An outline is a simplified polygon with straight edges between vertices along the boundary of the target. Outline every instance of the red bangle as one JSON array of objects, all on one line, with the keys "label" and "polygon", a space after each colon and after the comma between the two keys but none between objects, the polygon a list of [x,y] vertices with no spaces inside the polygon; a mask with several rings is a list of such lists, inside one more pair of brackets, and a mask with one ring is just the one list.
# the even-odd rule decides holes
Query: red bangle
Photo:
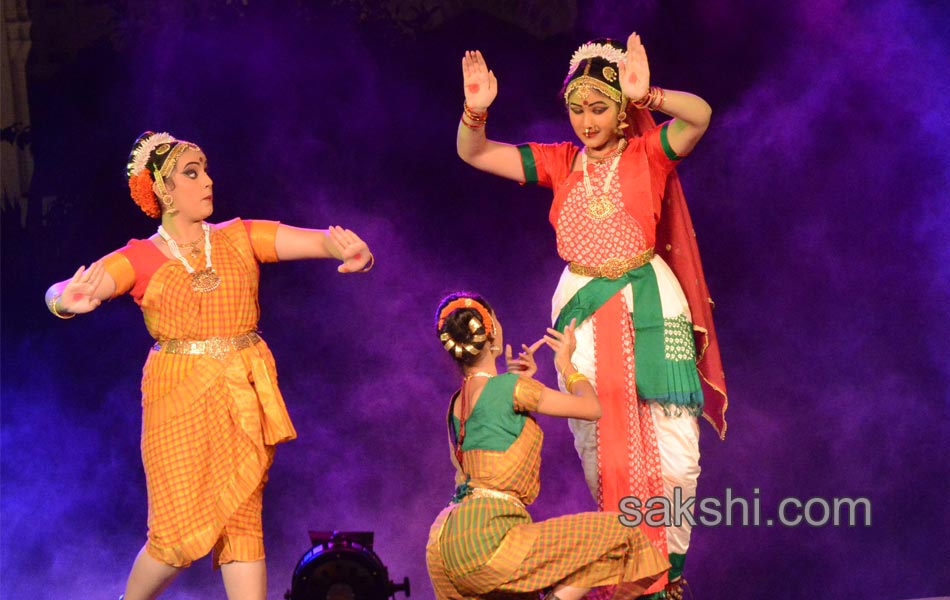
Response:
[{"label": "red bangle", "polygon": [[461,123],[468,128],[474,131],[481,128],[485,126],[485,121],[470,123],[465,119],[469,116],[467,114],[463,114],[461,118]]},{"label": "red bangle", "polygon": [[484,123],[487,119],[488,113],[487,108],[484,113],[477,113],[467,105],[468,104],[463,102],[463,109],[464,113],[468,118],[474,122],[479,123],[479,122]]}]

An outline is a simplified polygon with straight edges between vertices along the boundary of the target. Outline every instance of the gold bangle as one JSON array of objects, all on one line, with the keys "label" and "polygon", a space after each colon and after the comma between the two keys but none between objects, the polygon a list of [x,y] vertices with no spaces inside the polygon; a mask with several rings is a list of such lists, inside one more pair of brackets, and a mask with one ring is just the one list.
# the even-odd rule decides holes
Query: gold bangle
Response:
[{"label": "gold bangle", "polygon": [[466,119],[469,115],[463,114],[461,118],[461,123],[468,128],[474,131],[479,129],[485,126],[485,121],[473,121],[473,123],[469,123]]},{"label": "gold bangle", "polygon": [[577,371],[566,378],[565,382],[565,386],[568,392],[572,394],[574,393],[574,385],[581,381],[588,381],[588,378],[581,372]]},{"label": "gold bangle", "polygon": [[487,108],[484,113],[480,113],[476,112],[471,108],[466,104],[468,103],[463,102],[463,114],[468,117],[475,122],[480,122],[484,123],[487,119],[488,113]]},{"label": "gold bangle", "polygon": [[361,273],[365,273],[370,271],[373,267],[375,263],[374,255],[371,252],[370,258],[366,265],[357,272]]},{"label": "gold bangle", "polygon": [[56,294],[47,301],[47,305],[51,313],[55,316],[61,319],[66,320],[76,317],[76,313],[70,313],[62,314],[57,310],[56,306],[62,295],[63,294]]}]

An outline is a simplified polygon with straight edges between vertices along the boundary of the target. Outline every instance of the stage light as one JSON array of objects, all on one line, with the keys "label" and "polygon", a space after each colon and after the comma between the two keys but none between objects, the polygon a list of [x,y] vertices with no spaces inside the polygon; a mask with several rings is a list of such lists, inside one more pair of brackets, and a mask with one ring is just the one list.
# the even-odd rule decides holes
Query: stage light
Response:
[{"label": "stage light", "polygon": [[386,600],[393,597],[400,590],[410,597],[409,577],[405,577],[402,584],[395,584],[389,580],[388,570],[373,550],[373,532],[320,532],[310,531],[309,535],[313,547],[301,557],[294,571],[291,589],[283,596],[288,600]]}]

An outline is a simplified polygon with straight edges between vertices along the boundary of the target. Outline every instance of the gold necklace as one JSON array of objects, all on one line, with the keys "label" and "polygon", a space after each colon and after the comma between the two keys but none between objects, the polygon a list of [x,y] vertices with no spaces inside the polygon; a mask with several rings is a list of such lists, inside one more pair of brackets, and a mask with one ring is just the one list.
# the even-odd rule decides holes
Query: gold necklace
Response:
[{"label": "gold necklace", "polygon": [[191,278],[191,286],[194,291],[201,293],[207,293],[212,291],[220,285],[220,279],[212,267],[211,256],[210,226],[206,223],[202,223],[204,239],[205,269],[199,270],[194,269],[182,255],[179,250],[178,245],[161,225],[158,228],[158,233],[166,242],[172,255],[182,263]]},{"label": "gold necklace", "polygon": [[203,242],[203,238],[199,238],[199,239],[187,244],[180,244],[179,247],[183,249],[186,248],[190,249],[190,256],[193,258],[199,256],[201,253],[201,248],[199,248],[199,243]]},{"label": "gold necklace", "polygon": [[588,203],[586,211],[589,217],[596,221],[604,220],[610,216],[616,211],[616,207],[611,201],[609,197],[609,189],[621,157],[620,153],[616,154],[605,178],[604,184],[601,193],[595,197],[588,169],[588,158],[586,150],[582,157],[583,181],[585,189],[585,193]]},{"label": "gold necklace", "polygon": [[584,152],[589,155],[589,159],[599,163],[615,157],[616,156],[622,153],[627,146],[627,141],[625,138],[621,138],[618,143],[617,147],[605,155],[598,157],[589,154],[586,148]]},{"label": "gold necklace", "polygon": [[[202,250],[199,246],[204,240],[203,234],[202,236],[193,241],[189,243],[177,244],[178,249],[190,249],[189,251],[190,257],[194,258],[201,254]],[[163,237],[163,241],[165,241]]]}]

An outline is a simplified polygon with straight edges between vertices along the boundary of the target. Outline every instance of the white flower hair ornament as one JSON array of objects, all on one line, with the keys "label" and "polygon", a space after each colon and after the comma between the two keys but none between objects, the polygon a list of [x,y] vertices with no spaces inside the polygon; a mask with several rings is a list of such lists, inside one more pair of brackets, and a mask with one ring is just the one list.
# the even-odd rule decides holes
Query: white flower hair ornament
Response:
[{"label": "white flower hair ornament", "polygon": [[574,52],[571,59],[569,69],[569,73],[574,71],[582,61],[594,58],[602,58],[618,65],[626,59],[626,52],[611,45],[599,43],[586,43]]},{"label": "white flower hair ornament", "polygon": [[148,138],[139,148],[135,149],[129,171],[130,175],[137,174],[146,168],[147,164],[152,152],[159,146],[164,143],[171,144],[179,141],[167,132],[163,132],[157,133]]}]

